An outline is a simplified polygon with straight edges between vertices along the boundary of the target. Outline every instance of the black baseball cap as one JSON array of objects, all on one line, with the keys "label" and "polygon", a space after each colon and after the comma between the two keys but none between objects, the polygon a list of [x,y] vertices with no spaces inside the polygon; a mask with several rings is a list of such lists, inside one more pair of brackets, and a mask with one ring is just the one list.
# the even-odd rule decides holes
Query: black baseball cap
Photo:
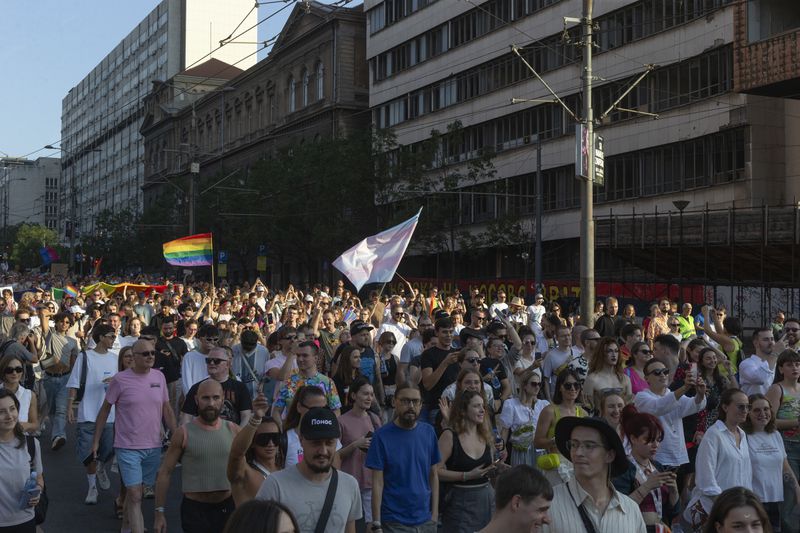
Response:
[{"label": "black baseball cap", "polygon": [[351,335],[355,335],[361,332],[366,330],[368,331],[374,329],[372,326],[362,320],[354,320],[350,326],[350,331]]},{"label": "black baseball cap", "polygon": [[319,407],[308,410],[302,417],[299,430],[302,437],[307,440],[323,440],[339,438],[341,433],[339,424],[335,414],[331,410],[326,407]]}]

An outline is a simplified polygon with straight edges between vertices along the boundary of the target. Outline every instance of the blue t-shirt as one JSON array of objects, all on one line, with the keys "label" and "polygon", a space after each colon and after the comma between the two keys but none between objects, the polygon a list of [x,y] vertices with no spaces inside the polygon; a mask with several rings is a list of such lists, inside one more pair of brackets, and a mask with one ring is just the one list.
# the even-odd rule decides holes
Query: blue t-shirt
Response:
[{"label": "blue t-shirt", "polygon": [[431,489],[429,481],[431,467],[439,463],[441,459],[435,432],[432,425],[419,423],[411,430],[402,429],[392,422],[380,428],[375,432],[367,455],[366,464],[369,469],[384,471],[384,484],[381,509],[381,521],[398,523],[408,526],[419,526],[431,520]]},{"label": "blue t-shirt", "polygon": [[360,366],[361,374],[367,378],[370,383],[375,383],[375,353],[371,346],[363,349],[361,353]]}]

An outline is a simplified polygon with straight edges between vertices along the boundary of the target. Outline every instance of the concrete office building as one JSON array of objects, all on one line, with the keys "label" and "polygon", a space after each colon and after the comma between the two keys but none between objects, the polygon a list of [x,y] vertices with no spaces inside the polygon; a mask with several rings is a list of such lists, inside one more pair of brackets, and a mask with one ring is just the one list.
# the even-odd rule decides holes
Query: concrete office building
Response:
[{"label": "concrete office building", "polygon": [[42,225],[57,231],[58,221],[58,199],[60,168],[60,158],[41,157],[34,160],[15,158],[0,158],[0,200],[2,236],[6,236],[5,228],[22,223]]},{"label": "concrete office building", "polygon": [[[758,73],[765,46],[750,51],[753,65],[741,62],[748,44],[797,27],[798,2],[779,0],[742,1],[738,0],[615,0],[594,3],[594,115],[605,146],[605,186],[595,186],[595,213],[597,240],[597,281],[648,281],[769,279],[774,261],[758,261],[765,234],[783,236],[772,226],[763,226],[762,205],[788,210],[786,245],[795,240],[790,231],[800,193],[800,152],[787,147],[797,144],[800,110],[797,91],[744,90],[737,87],[735,77],[745,66]],[[529,239],[513,249],[459,250],[453,255],[460,278],[532,278],[537,134],[542,139],[544,278],[578,280],[581,184],[575,177],[575,119],[556,102],[511,103],[511,99],[549,99],[553,98],[509,47],[514,44],[524,48],[521,53],[578,117],[582,114],[580,91],[582,70],[579,27],[563,17],[581,17],[582,0],[500,0],[456,2],[441,0],[364,0],[367,13],[367,55],[370,66],[370,100],[375,128],[393,128],[400,145],[411,151],[435,129],[442,131],[457,120],[463,124],[463,139],[441,149],[439,159],[456,169],[483,150],[494,150],[496,174],[489,182],[463,184],[455,202],[455,226],[477,234],[492,221],[507,215],[520,218]],[[411,250],[407,266],[417,276],[437,271],[436,278],[450,280],[450,254],[426,255]],[[774,69],[797,82],[796,32],[783,37],[785,60],[772,59]],[[613,110],[600,117],[649,64],[657,66]],[[762,28],[747,35],[747,6]],[[781,262],[778,280],[791,269]],[[443,196],[427,195],[430,203]],[[763,84],[781,81],[764,77]]]},{"label": "concrete office building", "polygon": [[[61,140],[63,184],[60,199],[62,217],[60,231],[66,242],[70,240],[67,233],[72,218],[76,219],[76,236],[92,232],[94,217],[104,209],[130,209],[141,212],[144,168],[144,147],[139,131],[143,116],[143,100],[151,89],[153,80],[165,81],[192,66],[212,58],[246,69],[256,63],[258,13],[251,0],[162,0],[113,50],[66,95],[62,102],[62,123]],[[238,25],[237,34],[245,32],[229,44],[215,51],[221,40],[228,38]]]}]

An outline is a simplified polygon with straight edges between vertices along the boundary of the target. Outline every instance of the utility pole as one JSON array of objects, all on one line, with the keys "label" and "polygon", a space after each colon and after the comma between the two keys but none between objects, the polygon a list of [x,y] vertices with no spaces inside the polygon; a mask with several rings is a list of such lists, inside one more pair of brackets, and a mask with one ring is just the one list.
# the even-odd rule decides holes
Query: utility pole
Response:
[{"label": "utility pole", "polygon": [[535,258],[535,291],[544,294],[542,264],[543,266],[542,251],[542,230],[543,208],[543,190],[542,175],[541,171],[542,167],[542,151],[541,136],[538,132],[536,135],[537,151],[537,164],[535,189],[536,229]]},{"label": "utility pole", "polygon": [[594,323],[595,280],[594,271],[594,245],[595,241],[593,215],[593,192],[595,171],[592,96],[592,59],[593,45],[592,40],[593,22],[592,18],[593,6],[593,0],[583,0],[582,33],[583,57],[582,95],[584,107],[583,120],[586,130],[588,157],[588,174],[583,180],[581,191],[580,267],[580,306],[581,322],[588,327],[593,327]]}]

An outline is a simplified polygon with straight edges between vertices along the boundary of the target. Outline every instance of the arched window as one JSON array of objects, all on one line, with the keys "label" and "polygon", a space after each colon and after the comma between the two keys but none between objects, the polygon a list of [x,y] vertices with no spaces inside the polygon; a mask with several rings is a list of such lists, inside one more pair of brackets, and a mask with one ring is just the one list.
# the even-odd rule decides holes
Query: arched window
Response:
[{"label": "arched window", "polygon": [[317,100],[322,100],[324,92],[324,83],[323,66],[321,61],[317,63],[315,76],[316,78],[316,92]]},{"label": "arched window", "polygon": [[296,109],[296,84],[294,79],[291,76],[289,79],[289,112],[294,112]]},{"label": "arched window", "polygon": [[309,102],[309,74],[307,69],[304,69],[302,73],[302,103],[303,107],[307,106]]}]

